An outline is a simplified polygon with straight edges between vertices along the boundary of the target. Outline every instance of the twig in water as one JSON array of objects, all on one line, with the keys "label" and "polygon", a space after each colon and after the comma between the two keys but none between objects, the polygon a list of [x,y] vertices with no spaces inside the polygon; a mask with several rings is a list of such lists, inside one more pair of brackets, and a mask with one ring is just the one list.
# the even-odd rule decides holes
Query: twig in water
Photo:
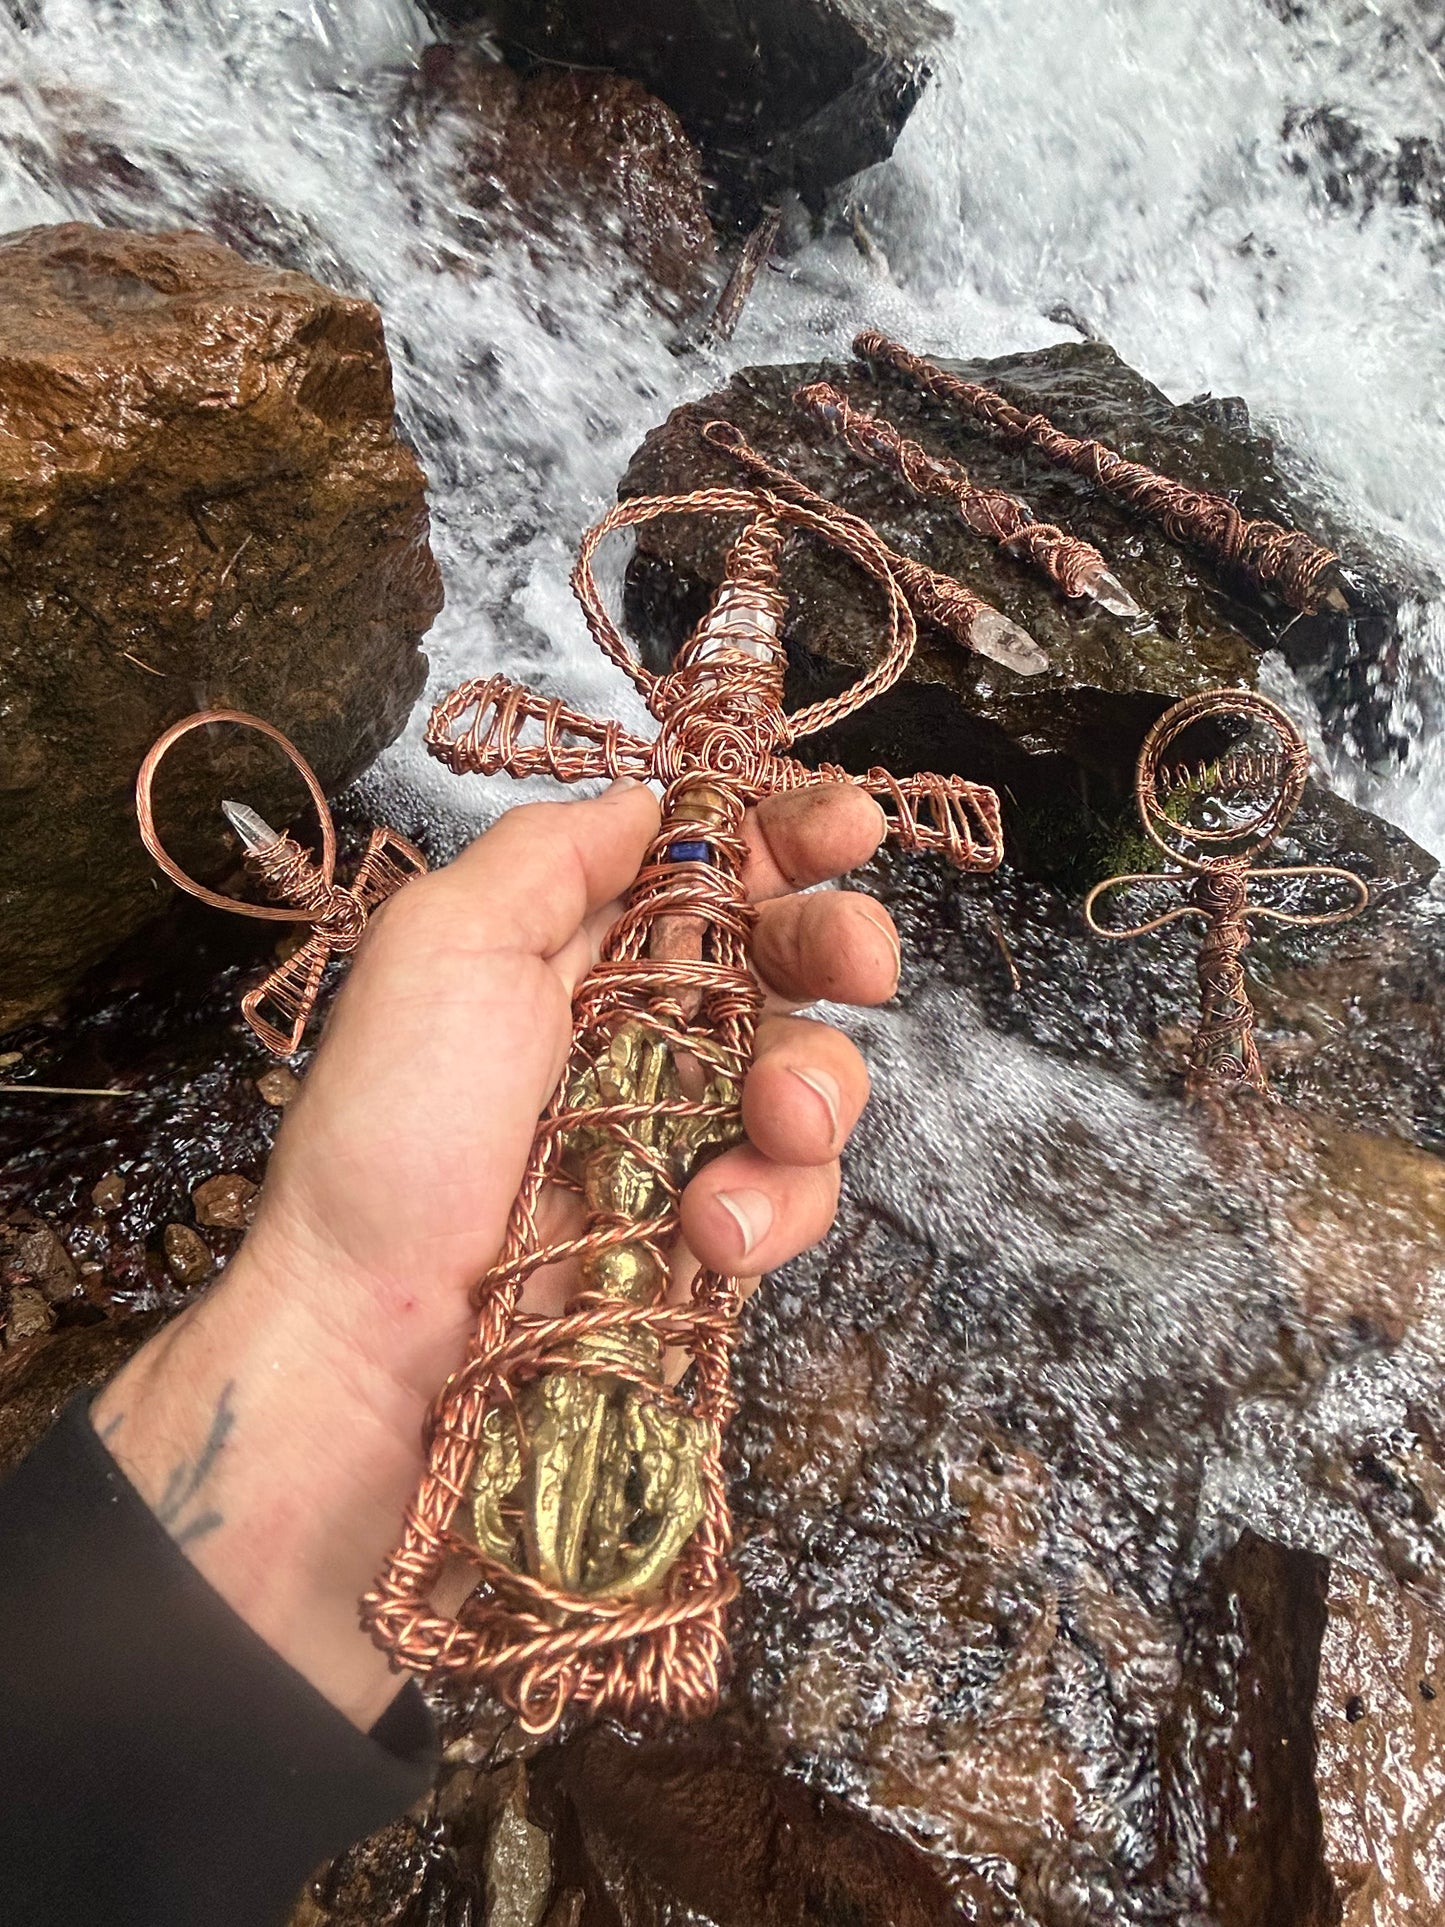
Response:
[{"label": "twig in water", "polygon": [[1001,922],[992,906],[985,905],[985,914],[996,942],[1008,969],[1014,993],[1018,993],[1022,987],[1021,975],[1011,949],[1007,941]]},{"label": "twig in water", "polygon": [[119,1088],[64,1087],[25,1083],[0,1083],[0,1095],[24,1094],[102,1098],[139,1098],[145,1093]]},{"label": "twig in water", "polygon": [[745,241],[714,308],[700,331],[701,339],[723,341],[731,339],[747,299],[761,270],[772,254],[782,224],[782,209],[767,206]]}]

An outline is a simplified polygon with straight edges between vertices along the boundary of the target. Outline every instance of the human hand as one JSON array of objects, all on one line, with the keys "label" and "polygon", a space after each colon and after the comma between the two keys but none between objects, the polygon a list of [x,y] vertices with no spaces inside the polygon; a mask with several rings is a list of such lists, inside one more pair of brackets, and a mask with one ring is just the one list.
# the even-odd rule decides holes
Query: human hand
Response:
[{"label": "human hand", "polygon": [[[360,1727],[370,1727],[397,1689],[395,1674],[358,1624],[357,1602],[383,1562],[422,1473],[421,1430],[426,1407],[462,1358],[475,1320],[469,1291],[496,1258],[541,1113],[566,1063],[572,990],[591,964],[660,820],[651,791],[624,781],[596,800],[514,808],[448,868],[412,883],[375,916],[273,1153],[255,1226],[217,1286],[141,1350],[97,1399],[93,1420],[118,1462],[208,1580],[264,1639]],[[752,1276],[781,1264],[826,1233],[837,1203],[839,1152],[867,1099],[868,1076],[854,1045],[837,1030],[786,1011],[817,998],[871,1005],[892,996],[898,977],[899,943],[886,910],[860,893],[793,894],[866,862],[884,834],[884,812],[858,788],[831,784],[769,798],[747,817],[745,885],[759,906],[753,961],[769,997],[742,1100],[747,1140],[702,1167],[681,1199],[682,1266]],[[558,1310],[576,1281],[556,1274],[530,1280],[524,1308]]]}]

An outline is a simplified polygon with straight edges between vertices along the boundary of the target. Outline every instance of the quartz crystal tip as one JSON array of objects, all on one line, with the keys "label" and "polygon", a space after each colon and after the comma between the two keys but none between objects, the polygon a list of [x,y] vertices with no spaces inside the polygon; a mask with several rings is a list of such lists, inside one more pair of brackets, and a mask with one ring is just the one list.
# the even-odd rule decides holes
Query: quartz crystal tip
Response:
[{"label": "quartz crystal tip", "polygon": [[1051,664],[1048,654],[1029,633],[996,610],[985,609],[973,619],[969,631],[969,642],[977,653],[996,661],[1019,675],[1032,676],[1047,670]]},{"label": "quartz crystal tip", "polygon": [[280,833],[275,830],[256,812],[247,805],[229,800],[223,800],[221,807],[227,821],[240,839],[248,855],[281,841]]},{"label": "quartz crystal tip", "polygon": [[1085,587],[1085,592],[1105,610],[1121,619],[1134,620],[1142,618],[1146,613],[1109,570],[1100,570],[1091,577]]}]

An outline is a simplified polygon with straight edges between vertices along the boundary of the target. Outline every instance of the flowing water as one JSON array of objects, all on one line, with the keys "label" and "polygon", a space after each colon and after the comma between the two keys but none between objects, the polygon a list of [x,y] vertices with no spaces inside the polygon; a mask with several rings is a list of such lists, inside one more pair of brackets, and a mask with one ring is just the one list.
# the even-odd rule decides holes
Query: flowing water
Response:
[{"label": "flowing water", "polygon": [[[764,276],[731,345],[683,354],[616,260],[579,237],[550,260],[477,242],[455,204],[446,130],[404,133],[396,103],[429,32],[407,0],[0,0],[0,229],[65,219],[202,227],[380,303],[392,352],[400,415],[426,469],[448,604],[428,640],[434,694],[482,668],[505,670],[588,707],[635,718],[632,701],[589,644],[565,585],[576,536],[605,506],[643,431],[741,365],[841,353],[864,320],[937,353],[997,354],[1069,337],[1064,309],[1172,395],[1239,393],[1341,515],[1403,557],[1420,593],[1406,613],[1407,660],[1392,704],[1411,749],[1397,768],[1366,771],[1337,751],[1336,783],[1445,855],[1445,608],[1430,586],[1445,575],[1445,230],[1422,207],[1337,205],[1322,160],[1284,130],[1300,110],[1329,107],[1357,122],[1382,156],[1414,136],[1445,140],[1445,44],[1428,8],[1403,0],[1033,0],[955,0],[957,34],[892,160],[855,184],[870,253],[839,222]],[[853,1160],[846,1225],[892,1224],[903,1259],[879,1260],[880,1275],[934,1277],[933,1367],[995,1399],[1014,1338],[1033,1402],[1072,1415],[1080,1516],[1109,1513],[1138,1543],[1142,1594],[1162,1610],[1179,1544],[1151,1577],[1148,1520],[1165,1514],[1188,1433],[1195,1549],[1244,1518],[1324,1551],[1376,1556],[1358,1511],[1308,1477],[1329,1439],[1388,1429],[1438,1380],[1445,1339],[1427,1316],[1397,1350],[1340,1355],[1283,1393],[1265,1380],[1285,1291],[1256,1193],[1193,1175],[1207,1155],[1185,1112],[1075,1048],[1097,1010],[1048,1046],[986,1025],[967,979],[929,986],[915,974],[898,1008],[856,1024],[874,1067],[877,1099]],[[420,754],[419,714],[370,782],[394,820],[454,843],[518,794],[506,781],[460,786]],[[1042,1297],[1091,1281],[1069,1315],[1092,1339],[1053,1347]],[[786,1280],[778,1304],[800,1305],[842,1248],[837,1242]],[[1198,1388],[1214,1376],[1234,1399],[1227,1422],[1159,1388]],[[776,1357],[807,1371],[772,1314],[766,1327]],[[1157,1423],[1121,1427],[1157,1397]]]}]

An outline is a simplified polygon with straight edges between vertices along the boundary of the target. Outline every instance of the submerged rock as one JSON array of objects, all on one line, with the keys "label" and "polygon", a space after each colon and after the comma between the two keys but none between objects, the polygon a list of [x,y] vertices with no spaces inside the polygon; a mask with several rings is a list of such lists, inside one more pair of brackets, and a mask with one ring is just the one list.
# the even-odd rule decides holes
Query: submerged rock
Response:
[{"label": "submerged rock", "polygon": [[[1164,1752],[1172,1884],[1223,1927],[1382,1927],[1436,1916],[1445,1900],[1445,1698],[1445,1620],[1390,1582],[1248,1532],[1211,1567],[1194,1603],[1186,1679]],[[1201,1800],[1211,1823],[1204,1833],[1179,1810]]]},{"label": "submerged rock", "polygon": [[[394,427],[389,367],[377,309],[295,274],[256,268],[201,234],[133,234],[74,225],[30,230],[0,245],[0,834],[0,1029],[55,1004],[91,964],[164,902],[135,828],[131,791],[143,752],[166,724],[203,705],[256,711],[294,737],[329,790],[351,781],[399,731],[425,675],[418,642],[441,603],[439,575],[428,545],[423,476]],[[273,756],[231,735],[169,769],[161,791],[162,825],[180,858],[214,875],[228,857],[211,823],[219,778],[283,823],[300,800]]]},{"label": "submerged rock", "polygon": [[705,297],[716,250],[698,154],[671,109],[636,81],[621,74],[544,68],[522,78],[506,65],[479,58],[462,48],[441,44],[428,49],[410,93],[411,109],[429,131],[442,124],[455,142],[454,170],[469,224],[487,239],[564,245],[576,227],[603,246],[616,247],[643,271],[652,298],[689,312]]},{"label": "submerged rock", "polygon": [[834,184],[886,158],[929,78],[931,57],[952,30],[947,16],[923,0],[721,0],[652,1],[627,7],[585,0],[427,0],[428,10],[446,28],[484,22],[514,59],[611,68],[639,79],[673,109],[713,166],[757,198],[791,188],[816,209]]}]

